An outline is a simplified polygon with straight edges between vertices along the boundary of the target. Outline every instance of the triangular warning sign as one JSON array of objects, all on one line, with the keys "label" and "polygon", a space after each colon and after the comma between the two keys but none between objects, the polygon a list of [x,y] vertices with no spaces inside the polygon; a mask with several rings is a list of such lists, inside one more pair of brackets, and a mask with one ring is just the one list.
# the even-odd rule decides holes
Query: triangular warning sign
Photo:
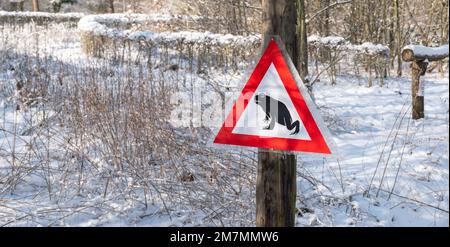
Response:
[{"label": "triangular warning sign", "polygon": [[315,107],[312,102],[302,83],[299,79],[295,80],[299,76],[294,68],[290,69],[283,53],[274,39],[272,39],[263,54],[222,126],[214,139],[214,143],[291,151],[327,154],[331,154],[330,145],[328,145],[323,133],[327,131],[320,117],[316,115]]}]

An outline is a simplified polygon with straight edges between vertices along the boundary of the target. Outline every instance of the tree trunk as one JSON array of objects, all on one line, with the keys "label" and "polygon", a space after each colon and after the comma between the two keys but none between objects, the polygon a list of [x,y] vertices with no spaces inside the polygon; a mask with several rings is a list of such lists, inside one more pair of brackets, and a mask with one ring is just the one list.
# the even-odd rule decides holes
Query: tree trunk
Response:
[{"label": "tree trunk", "polygon": [[421,84],[420,77],[420,76],[425,74],[427,67],[428,63],[423,61],[413,61],[411,65],[412,72],[412,117],[413,119],[417,119],[424,118],[424,88],[423,81]]},{"label": "tree trunk", "polygon": [[[263,226],[267,227],[280,226],[295,226],[296,181],[296,155],[288,152],[275,152],[271,150],[263,149],[259,149],[258,154],[258,164],[256,194],[256,226]],[[272,35],[279,35],[284,43],[287,51],[295,65],[297,66],[298,56],[297,50],[296,23],[297,17],[295,2],[290,0],[262,0],[263,16],[264,49],[265,49]]]},{"label": "tree trunk", "polygon": [[32,9],[33,11],[37,11],[41,10],[39,8],[39,1],[37,0],[32,0]]},{"label": "tree trunk", "polygon": [[114,0],[109,0],[109,8],[111,13],[114,13],[115,12],[114,5]]},{"label": "tree trunk", "polygon": [[360,11],[359,8],[360,10],[359,2],[357,1],[352,1],[351,5],[350,14],[350,25],[352,32],[350,32],[350,40],[348,40],[352,43],[358,43],[359,41],[359,37],[358,33],[360,33],[362,29],[360,21],[360,14],[359,16]]},{"label": "tree trunk", "polygon": [[[331,10],[327,9],[325,15],[325,24],[324,22],[325,28],[324,26],[325,32],[325,36],[330,36],[330,11]],[[325,2],[327,5],[328,7],[330,4],[330,0],[325,0]]]},{"label": "tree trunk", "polygon": [[10,2],[10,11],[24,11],[24,2],[22,1],[14,2],[10,1],[9,4]]},{"label": "tree trunk", "polygon": [[442,2],[441,27],[441,45],[447,43],[448,43],[449,35],[449,31],[448,27],[449,23],[449,2],[450,1],[446,0]]},{"label": "tree trunk", "polygon": [[[382,11],[383,19],[383,42],[385,45],[389,45],[390,48],[390,43],[388,19],[388,7],[387,0],[383,0],[383,13]],[[387,69],[387,65],[389,64],[384,63],[382,65],[381,63],[380,74],[380,86],[383,86],[384,82],[384,78],[387,78],[387,73],[388,75]]]},{"label": "tree trunk", "polygon": [[397,52],[396,50],[397,56],[397,76],[400,77],[402,76],[402,65],[401,50],[402,46],[401,37],[400,16],[399,11],[399,0],[395,0],[395,5],[396,25],[396,44]]},{"label": "tree trunk", "polygon": [[296,0],[297,16],[297,22],[296,33],[298,38],[299,38],[298,42],[299,46],[298,51],[298,56],[292,56],[293,60],[296,60],[296,67],[299,72],[300,76],[301,77],[311,96],[313,97],[312,90],[309,79],[308,72],[308,56],[307,35],[306,14],[305,1],[303,0]]},{"label": "tree trunk", "polygon": [[[326,9],[324,15],[323,20],[323,22],[321,17],[320,20],[318,23],[319,27],[318,27],[320,35],[325,37],[330,36],[330,10],[328,9]],[[330,0],[324,0],[319,2],[319,9],[322,9],[328,7],[330,4]]]}]

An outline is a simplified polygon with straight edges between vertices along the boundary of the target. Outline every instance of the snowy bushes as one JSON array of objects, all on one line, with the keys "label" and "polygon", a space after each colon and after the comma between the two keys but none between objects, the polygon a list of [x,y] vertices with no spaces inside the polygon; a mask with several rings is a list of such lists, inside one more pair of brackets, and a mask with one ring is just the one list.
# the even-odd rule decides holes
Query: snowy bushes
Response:
[{"label": "snowy bushes", "polygon": [[317,49],[324,48],[344,51],[353,52],[363,55],[370,56],[380,56],[389,57],[390,51],[388,47],[380,44],[375,44],[368,42],[359,45],[353,44],[347,41],[343,37],[335,36],[321,37],[316,35],[312,35],[308,37],[308,44],[312,47]]},{"label": "snowy bushes", "polygon": [[121,60],[125,59],[123,49],[129,52],[134,49],[140,51],[145,50],[149,58],[148,54],[156,52],[176,53],[178,57],[187,57],[191,59],[191,63],[195,59],[197,63],[196,68],[191,64],[191,69],[201,70],[204,62],[213,67],[232,67],[236,69],[239,63],[244,62],[258,49],[260,42],[260,37],[256,36],[238,36],[229,34],[225,35],[198,31],[180,31],[174,32],[169,24],[164,28],[162,24],[157,28],[150,28],[157,31],[142,31],[142,29],[154,22],[159,23],[163,22],[168,23],[173,21],[174,19],[184,21],[193,20],[198,23],[202,23],[202,19],[197,17],[185,17],[169,18],[169,16],[157,16],[118,14],[102,15],[87,16],[81,19],[78,26],[81,32],[82,42],[82,48],[85,53],[99,57],[107,57],[116,60]]},{"label": "snowy bushes", "polygon": [[[123,60],[134,51],[139,51],[149,58],[148,53],[160,53],[171,54],[175,56],[189,58],[191,70],[202,71],[207,67],[227,69],[236,69],[240,63],[246,63],[252,55],[256,53],[261,43],[261,37],[256,35],[250,36],[243,36],[205,32],[195,30],[202,30],[208,20],[199,17],[156,15],[124,14],[108,14],[106,15],[92,15],[84,17],[80,20],[78,27],[81,32],[82,42],[82,48],[85,53],[97,57],[103,57],[115,60]],[[389,48],[380,44],[364,43],[359,45],[351,44],[343,38],[334,36],[326,37],[321,37],[313,35],[308,38],[310,50],[310,56],[315,59],[317,72],[319,75],[317,62],[327,65],[327,70],[334,85],[339,63],[344,56],[351,56],[358,74],[362,64],[369,75],[369,86],[372,86],[372,70],[374,70],[382,86],[390,51]],[[172,25],[176,20],[180,21],[176,25]],[[173,26],[178,26],[178,30],[173,30]],[[190,25],[182,24],[191,21]]]},{"label": "snowy bushes", "polygon": [[21,25],[32,22],[37,25],[47,25],[50,23],[68,23],[72,25],[72,26],[76,24],[84,15],[83,13],[58,13],[36,12],[14,12],[0,11],[0,23],[4,25],[6,24],[11,25]]},{"label": "snowy bushes", "polygon": [[[88,32],[93,32],[99,35],[108,35],[113,36],[118,34],[112,34],[121,32],[137,25],[144,27],[153,31],[160,31],[164,29],[173,28],[176,30],[201,30],[206,27],[203,26],[211,21],[208,18],[197,16],[170,15],[164,14],[151,14],[147,15],[143,14],[129,14],[131,13],[123,14],[118,13],[116,14],[89,15],[80,20],[79,25],[80,30]],[[111,33],[107,33],[108,31],[113,33]]]},{"label": "snowy bushes", "polygon": [[372,69],[374,69],[376,75],[380,80],[380,85],[383,85],[383,79],[386,75],[385,72],[388,66],[388,59],[390,55],[390,49],[386,46],[379,44],[375,44],[368,42],[361,44],[352,44],[341,37],[337,36],[321,37],[314,35],[308,37],[308,41],[310,57],[315,61],[316,73],[319,74],[318,67],[318,62],[325,64],[333,85],[336,83],[336,76],[338,71],[337,67],[340,61],[347,57],[345,62],[352,61],[357,74],[359,74],[359,68],[362,64],[369,75],[368,84],[372,87]]}]

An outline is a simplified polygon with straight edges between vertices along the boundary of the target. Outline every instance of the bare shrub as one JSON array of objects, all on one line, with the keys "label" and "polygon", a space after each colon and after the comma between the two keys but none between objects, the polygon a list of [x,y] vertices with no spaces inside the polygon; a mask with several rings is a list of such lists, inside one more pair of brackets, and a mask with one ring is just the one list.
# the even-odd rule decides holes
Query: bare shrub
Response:
[{"label": "bare shrub", "polygon": [[[29,187],[41,197],[62,203],[74,204],[70,210],[56,208],[45,216],[47,224],[35,214],[24,214],[24,218],[34,219],[28,224],[35,225],[62,225],[66,217],[75,214],[94,212],[99,217],[111,213],[118,213],[113,204],[122,201],[131,203],[141,210],[143,218],[151,208],[158,207],[162,209],[158,214],[176,218],[179,211],[200,213],[201,220],[207,224],[228,225],[251,225],[253,221],[253,203],[248,203],[248,198],[253,198],[255,169],[254,154],[248,155],[235,151],[218,151],[206,147],[207,137],[211,134],[209,129],[192,127],[174,128],[168,120],[172,106],[168,104],[171,93],[180,90],[189,90],[198,79],[187,73],[190,59],[180,59],[176,69],[170,69],[160,64],[170,64],[173,58],[161,47],[149,63],[139,54],[139,64],[126,59],[118,62],[99,59],[85,59],[79,62],[67,63],[55,57],[48,56],[40,41],[19,51],[20,44],[2,44],[6,47],[11,45],[12,49],[2,51],[1,71],[15,69],[5,81],[0,81],[3,96],[8,99],[0,128],[0,135],[6,135],[11,142],[7,145],[0,145],[0,159],[9,165],[0,171],[1,194],[14,193],[20,188]],[[40,29],[40,35],[54,35],[55,29]],[[118,52],[128,53],[127,47],[119,47]],[[199,224],[194,221],[182,224]],[[19,82],[17,86],[9,82]],[[213,90],[206,87],[202,91]],[[8,118],[11,114],[17,117]],[[23,39],[25,43],[31,40]],[[5,223],[12,224],[14,220]]]}]

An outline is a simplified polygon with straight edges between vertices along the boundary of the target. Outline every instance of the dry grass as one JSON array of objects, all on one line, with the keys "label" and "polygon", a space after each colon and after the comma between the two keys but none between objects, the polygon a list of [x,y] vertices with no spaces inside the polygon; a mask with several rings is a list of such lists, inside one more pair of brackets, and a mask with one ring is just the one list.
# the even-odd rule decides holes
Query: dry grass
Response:
[{"label": "dry grass", "polygon": [[[153,63],[88,59],[75,63],[68,63],[46,55],[39,39],[24,39],[19,42],[33,42],[28,48],[19,49],[18,40],[4,32],[2,46],[12,48],[0,51],[1,73],[7,72],[8,78],[0,82],[2,98],[6,99],[0,127],[0,135],[5,136],[9,143],[0,143],[0,163],[4,164],[0,171],[1,195],[14,194],[18,189],[31,188],[35,196],[44,196],[53,201],[70,201],[77,197],[102,199],[105,203],[114,200],[131,200],[145,209],[153,205],[160,205],[165,209],[159,213],[172,216],[177,211],[202,212],[206,224],[229,225],[252,225],[253,204],[247,201],[252,197],[256,165],[253,159],[234,152],[222,152],[205,148],[205,136],[209,136],[209,130],[201,128],[174,128],[168,120],[172,109],[168,103],[172,92],[187,90],[195,83],[195,77],[186,72],[189,62],[182,61],[178,70],[167,70],[163,61],[170,61],[168,53],[153,57]],[[39,31],[41,36],[74,35],[45,28]],[[74,213],[62,211],[52,224],[62,224],[64,216]],[[111,211],[110,207],[97,205],[100,215]],[[74,211],[83,209],[87,204],[77,205]]]}]

